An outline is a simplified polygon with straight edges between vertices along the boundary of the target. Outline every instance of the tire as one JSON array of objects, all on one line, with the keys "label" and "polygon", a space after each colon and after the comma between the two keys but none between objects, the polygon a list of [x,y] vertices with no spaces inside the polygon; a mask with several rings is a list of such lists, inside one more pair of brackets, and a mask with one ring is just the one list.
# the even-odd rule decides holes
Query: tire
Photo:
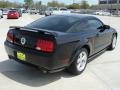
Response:
[{"label": "tire", "polygon": [[45,16],[49,16],[49,15],[45,13]]},{"label": "tire", "polygon": [[[73,57],[73,62],[67,69],[67,70],[70,74],[77,75],[81,74],[85,69],[87,64],[88,58],[88,53],[87,49],[83,48],[79,50],[78,50]],[[82,58],[83,58],[83,59],[82,60]]]},{"label": "tire", "polygon": [[117,40],[117,36],[114,34],[112,38],[112,41],[109,47],[108,46],[108,50],[114,50],[116,46]]},{"label": "tire", "polygon": [[3,18],[3,16],[0,17]]},{"label": "tire", "polygon": [[19,16],[17,16],[16,19],[19,19]]}]

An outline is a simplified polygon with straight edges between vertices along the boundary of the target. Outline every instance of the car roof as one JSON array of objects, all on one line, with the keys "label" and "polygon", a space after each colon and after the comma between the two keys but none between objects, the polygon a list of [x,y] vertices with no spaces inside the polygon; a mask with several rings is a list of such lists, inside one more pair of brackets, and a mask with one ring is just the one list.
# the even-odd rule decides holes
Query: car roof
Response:
[{"label": "car roof", "polygon": [[76,17],[80,19],[97,19],[97,18],[91,15],[81,14],[60,14],[55,16],[64,16],[68,17],[66,16],[72,17]]}]

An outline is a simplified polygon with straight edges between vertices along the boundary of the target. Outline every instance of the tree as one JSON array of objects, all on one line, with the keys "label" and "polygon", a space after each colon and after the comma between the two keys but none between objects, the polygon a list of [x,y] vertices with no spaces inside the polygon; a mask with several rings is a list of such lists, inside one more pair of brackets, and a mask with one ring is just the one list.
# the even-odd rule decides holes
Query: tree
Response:
[{"label": "tree", "polygon": [[49,2],[48,1],[47,6],[52,7],[64,7],[66,5],[64,3],[60,3],[57,1],[51,1],[53,2]]},{"label": "tree", "polygon": [[80,9],[80,5],[78,4],[70,4],[72,5],[67,5],[67,8],[70,9]]},{"label": "tree", "polygon": [[32,0],[24,0],[26,6],[28,6],[28,8],[32,8],[34,4],[34,1]]},{"label": "tree", "polygon": [[80,9],[88,9],[89,7],[89,5],[87,1],[86,0],[82,0],[81,3],[80,7],[82,8]]},{"label": "tree", "polygon": [[65,4],[63,3],[59,3],[59,7],[65,7]]},{"label": "tree", "polygon": [[90,8],[91,9],[95,10],[98,9],[99,5],[91,5]]},{"label": "tree", "polygon": [[58,2],[56,1],[51,1],[53,2],[48,2],[47,5],[51,7],[57,7],[58,6]]},{"label": "tree", "polygon": [[21,5],[23,4],[21,4],[17,2],[12,2],[4,0],[3,0],[1,1],[0,2],[0,8],[15,8],[23,6]]},{"label": "tree", "polygon": [[43,5],[41,1],[37,1],[34,5],[34,8],[41,10],[39,9],[44,10],[46,9],[46,5]]},{"label": "tree", "polygon": [[39,2],[34,3],[34,8],[38,9],[39,8],[41,7],[41,2],[37,1]]}]

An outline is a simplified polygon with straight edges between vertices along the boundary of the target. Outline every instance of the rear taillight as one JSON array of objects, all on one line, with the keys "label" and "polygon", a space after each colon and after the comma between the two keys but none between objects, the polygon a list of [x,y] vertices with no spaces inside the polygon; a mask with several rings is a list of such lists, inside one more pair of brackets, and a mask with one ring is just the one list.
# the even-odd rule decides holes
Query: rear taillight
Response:
[{"label": "rear taillight", "polygon": [[55,45],[53,41],[51,40],[43,39],[41,39],[37,41],[36,49],[44,52],[53,52],[55,48]]},{"label": "rear taillight", "polygon": [[17,15],[17,11],[16,13],[13,14]]},{"label": "rear taillight", "polygon": [[13,43],[14,36],[12,32],[8,32],[7,35],[7,39],[6,37],[7,41],[8,41],[12,43]]}]

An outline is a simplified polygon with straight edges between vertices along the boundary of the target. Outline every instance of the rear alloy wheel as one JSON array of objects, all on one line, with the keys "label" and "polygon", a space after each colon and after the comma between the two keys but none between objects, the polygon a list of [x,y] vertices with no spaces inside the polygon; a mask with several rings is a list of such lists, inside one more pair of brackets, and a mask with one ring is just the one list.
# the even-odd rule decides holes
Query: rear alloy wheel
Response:
[{"label": "rear alloy wheel", "polygon": [[69,67],[67,70],[72,74],[77,75],[81,74],[85,69],[87,64],[88,56],[88,51],[84,48],[81,49],[77,52],[76,53],[74,57],[75,57],[74,60],[74,61]]},{"label": "rear alloy wheel", "polygon": [[114,50],[116,46],[117,40],[117,36],[115,35],[113,35],[112,42],[110,46],[109,45],[109,50]]}]

